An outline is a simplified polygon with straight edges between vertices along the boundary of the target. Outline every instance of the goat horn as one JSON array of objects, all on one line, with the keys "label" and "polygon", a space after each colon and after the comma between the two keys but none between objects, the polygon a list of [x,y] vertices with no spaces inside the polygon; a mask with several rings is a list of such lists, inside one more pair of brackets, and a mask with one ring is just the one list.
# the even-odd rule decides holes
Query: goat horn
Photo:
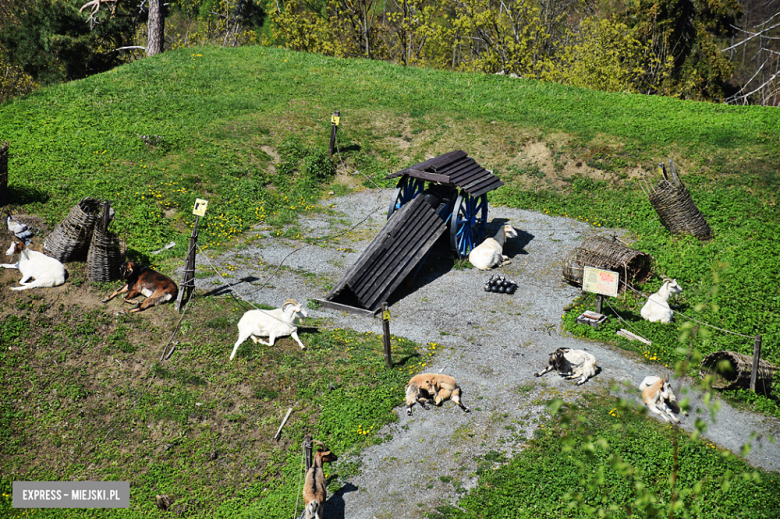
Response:
[{"label": "goat horn", "polygon": [[283,303],[282,308],[289,304],[298,305],[298,303],[296,300],[292,299],[288,299]]},{"label": "goat horn", "polygon": [[322,448],[327,450],[327,447],[320,441],[312,439],[311,442],[314,444],[316,444],[322,447]]}]

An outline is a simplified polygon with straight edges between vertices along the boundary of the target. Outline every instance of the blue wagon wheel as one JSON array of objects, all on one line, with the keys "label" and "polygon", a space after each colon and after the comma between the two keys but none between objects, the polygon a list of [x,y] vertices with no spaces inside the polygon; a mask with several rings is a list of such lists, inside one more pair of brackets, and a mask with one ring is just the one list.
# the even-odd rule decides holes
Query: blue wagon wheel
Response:
[{"label": "blue wagon wheel", "polygon": [[425,186],[425,181],[420,179],[409,177],[408,175],[404,175],[399,182],[395,191],[388,211],[387,218],[389,219],[394,212],[410,201],[424,190]]},{"label": "blue wagon wheel", "polygon": [[488,206],[486,194],[474,197],[462,191],[458,196],[453,208],[450,220],[450,233],[451,247],[457,258],[466,258],[471,250],[480,244],[485,234]]}]

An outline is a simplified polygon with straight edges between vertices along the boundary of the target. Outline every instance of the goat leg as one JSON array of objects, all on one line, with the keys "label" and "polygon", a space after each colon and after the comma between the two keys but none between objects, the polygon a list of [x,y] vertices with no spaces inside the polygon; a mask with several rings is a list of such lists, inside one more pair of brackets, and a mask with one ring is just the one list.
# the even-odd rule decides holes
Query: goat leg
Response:
[{"label": "goat leg", "polygon": [[535,373],[534,374],[535,377],[539,377],[542,376],[547,373],[554,370],[555,368],[554,366],[548,365],[543,371]]},{"label": "goat leg", "polygon": [[306,346],[302,343],[297,334],[297,330],[293,330],[291,334],[291,336],[298,344],[302,350],[306,350]]},{"label": "goat leg", "polygon": [[11,269],[18,269],[18,263],[16,264],[0,264],[0,267]]},{"label": "goat leg", "polygon": [[121,288],[116,290],[109,296],[101,301],[102,303],[106,303],[118,295],[122,293],[124,293],[128,291],[128,285],[126,284]]}]

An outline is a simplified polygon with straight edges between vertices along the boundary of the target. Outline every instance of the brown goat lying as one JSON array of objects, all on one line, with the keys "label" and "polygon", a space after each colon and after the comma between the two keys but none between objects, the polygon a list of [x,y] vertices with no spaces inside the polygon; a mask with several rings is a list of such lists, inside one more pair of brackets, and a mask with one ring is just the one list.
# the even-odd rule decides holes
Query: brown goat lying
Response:
[{"label": "brown goat lying", "polygon": [[324,514],[322,513],[327,496],[326,491],[326,482],[322,464],[334,462],[339,458],[335,455],[320,442],[315,440],[312,442],[322,446],[314,455],[312,465],[307,472],[303,489],[303,494],[305,515],[305,519],[324,519]]},{"label": "brown goat lying", "polygon": [[407,414],[412,416],[412,407],[417,401],[425,410],[429,409],[426,402],[433,399],[434,404],[438,406],[445,400],[450,399],[466,412],[471,410],[460,401],[461,390],[453,377],[439,374],[423,373],[415,376],[410,379],[406,389],[406,398]]},{"label": "brown goat lying", "polygon": [[[132,261],[126,261],[120,269],[121,275],[126,280],[126,284],[101,302],[105,303],[122,293],[128,293],[123,302],[138,305],[129,312],[137,312],[176,298],[178,291],[177,285],[169,278],[147,267],[142,268],[136,263]],[[140,304],[132,299],[142,294],[146,299]]]}]

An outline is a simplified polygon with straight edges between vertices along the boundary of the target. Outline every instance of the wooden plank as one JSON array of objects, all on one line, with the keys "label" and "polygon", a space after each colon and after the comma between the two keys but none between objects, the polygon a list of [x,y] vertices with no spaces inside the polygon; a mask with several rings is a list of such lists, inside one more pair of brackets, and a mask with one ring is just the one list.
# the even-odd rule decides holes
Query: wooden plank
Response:
[{"label": "wooden plank", "polygon": [[453,162],[467,156],[466,152],[462,150],[454,150],[454,151],[443,154],[412,166],[412,168],[419,169],[429,169],[440,170],[444,167]]},{"label": "wooden plank", "polygon": [[446,175],[438,174],[415,169],[408,169],[407,174],[412,177],[428,181],[432,181],[441,183],[446,184],[450,184],[450,177]]},{"label": "wooden plank", "polygon": [[451,176],[453,183],[462,188],[468,185],[486,178],[496,178],[484,169],[477,165],[477,167],[465,171],[461,174]]},{"label": "wooden plank", "polygon": [[445,223],[437,217],[435,219],[430,217],[422,221],[418,220],[418,225],[414,231],[406,236],[404,240],[398,242],[398,246],[394,247],[384,259],[383,264],[376,274],[372,283],[362,292],[369,294],[379,289],[382,285],[386,283],[386,279],[393,276],[393,272],[399,268],[402,268],[404,263],[409,261],[409,255],[414,254],[421,245],[431,234],[436,232],[437,227]]},{"label": "wooden plank", "polygon": [[[413,229],[398,241],[396,246],[389,248],[387,252],[375,266],[373,271],[362,278],[350,284],[361,302],[368,307],[368,303],[382,286],[387,284],[397,270],[404,268],[404,263],[409,261],[409,254],[432,232],[431,225],[436,223],[432,220],[421,222],[416,218],[414,219],[420,224],[416,226],[410,225],[405,226]],[[439,224],[444,223],[437,217]]]},{"label": "wooden plank", "polygon": [[323,307],[354,314],[366,317],[374,317],[377,313],[368,310],[335,302],[327,300],[323,300],[312,298],[309,300],[319,303]]},{"label": "wooden plank", "polygon": [[423,199],[418,202],[416,198],[399,209],[391,220],[387,222],[380,232],[361,255],[353,266],[348,269],[334,288],[326,295],[326,299],[332,299],[338,296],[338,295],[352,278],[368,268],[366,264],[376,252],[376,250],[381,249],[387,234],[395,233],[402,224],[403,216],[417,205],[424,203]]},{"label": "wooden plank", "polygon": [[[410,232],[398,237],[380,260],[375,263],[373,270],[354,282],[351,286],[362,303],[366,303],[366,299],[379,287],[385,284],[387,279],[404,261],[415,245],[427,236],[433,220],[431,219],[420,221],[417,213],[409,215],[416,225],[405,225]],[[443,224],[442,220],[433,214],[439,223]],[[434,211],[426,204],[430,212]]]},{"label": "wooden plank", "polygon": [[381,259],[381,251],[387,248],[387,241],[389,238],[393,240],[404,236],[411,231],[410,226],[406,225],[407,215],[412,214],[423,204],[427,205],[421,197],[416,197],[412,201],[401,208],[397,216],[394,216],[382,229],[359,259],[356,265],[360,264],[359,268],[350,269],[348,280],[346,275],[344,278],[352,287],[368,272],[372,270],[377,258]]},{"label": "wooden plank", "polygon": [[488,178],[460,187],[465,191],[473,196],[478,196],[477,193],[482,194],[491,190],[496,189],[504,184],[496,177],[491,175],[492,178]]},{"label": "wooden plank", "polygon": [[407,263],[407,267],[398,273],[396,277],[386,288],[383,292],[376,297],[375,301],[370,307],[372,309],[381,305],[381,301],[387,299],[398,287],[424,257],[437,240],[445,233],[447,229],[446,225],[442,225],[439,229],[424,242],[412,259]]}]

